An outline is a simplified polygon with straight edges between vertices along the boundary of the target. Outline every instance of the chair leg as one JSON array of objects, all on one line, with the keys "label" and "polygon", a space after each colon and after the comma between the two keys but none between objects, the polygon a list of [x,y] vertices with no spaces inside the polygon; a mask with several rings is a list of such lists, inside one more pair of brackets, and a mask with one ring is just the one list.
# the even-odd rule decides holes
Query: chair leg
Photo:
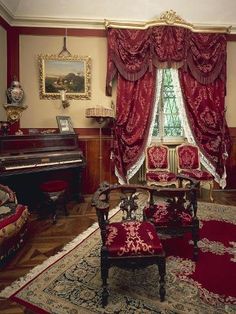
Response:
[{"label": "chair leg", "polygon": [[166,289],[165,291],[165,282],[166,266],[166,260],[164,255],[163,257],[159,257],[158,262],[158,267],[160,280],[159,281],[160,287],[159,291],[161,303],[162,302],[165,300]]},{"label": "chair leg", "polygon": [[107,281],[109,268],[108,265],[106,257],[103,257],[105,256],[101,254],[101,269],[102,287],[102,306],[105,307],[108,303],[108,295],[109,297],[108,286]]},{"label": "chair leg", "polygon": [[56,204],[55,201],[51,201],[52,214],[53,224],[56,224],[57,220],[56,208]]},{"label": "chair leg", "polygon": [[65,216],[68,216],[69,215],[66,204],[67,204],[66,197],[66,195],[63,200],[63,204],[64,212]]},{"label": "chair leg", "polygon": [[213,187],[213,181],[209,183],[210,186],[209,195],[211,202],[214,202],[214,199],[212,195]]},{"label": "chair leg", "polygon": [[199,240],[199,222],[197,219],[194,223],[192,230],[192,236],[194,248],[192,249],[194,250],[193,255],[193,260],[195,260],[195,262],[198,258],[198,244],[197,244]]},{"label": "chair leg", "polygon": [[204,186],[204,184],[209,184],[209,198],[211,202],[214,202],[214,199],[212,195],[214,183],[213,181],[206,181],[208,182],[201,181],[200,190],[199,188],[200,194],[200,198],[201,196],[201,186]]}]

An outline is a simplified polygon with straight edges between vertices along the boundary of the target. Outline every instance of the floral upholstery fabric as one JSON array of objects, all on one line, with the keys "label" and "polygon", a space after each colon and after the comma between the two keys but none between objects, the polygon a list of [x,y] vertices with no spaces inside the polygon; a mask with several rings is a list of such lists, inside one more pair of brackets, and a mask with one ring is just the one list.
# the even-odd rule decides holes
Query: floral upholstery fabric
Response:
[{"label": "floral upholstery fabric", "polygon": [[177,147],[177,152],[179,165],[179,169],[198,169],[200,168],[200,164],[198,147],[197,147],[190,145],[179,145],[181,146]]},{"label": "floral upholstery fabric", "polygon": [[27,206],[17,204],[17,200],[15,194],[9,187],[0,184],[0,267],[4,265],[5,261],[17,251],[21,247],[25,235],[27,230],[27,223],[29,212]]},{"label": "floral upholstery fabric", "polygon": [[16,201],[15,194],[10,188],[4,185],[0,184],[0,206],[6,203],[7,202],[14,202]]},{"label": "floral upholstery fabric", "polygon": [[151,146],[147,148],[147,152],[146,156],[147,160],[147,169],[153,170],[156,169],[168,169],[169,164],[168,163],[168,148],[164,146]]},{"label": "floral upholstery fabric", "polygon": [[176,175],[173,173],[166,171],[160,171],[156,172],[150,172],[146,173],[146,179],[150,181],[163,182],[169,182],[176,181],[177,179]]},{"label": "floral upholstery fabric", "polygon": [[170,209],[167,204],[163,203],[155,205],[154,204],[154,208],[152,210],[149,206],[144,208],[144,213],[147,218],[148,219],[152,219],[152,221],[156,227],[161,226],[187,226],[191,224],[192,222],[192,216],[189,210],[185,209],[186,210],[178,210],[176,207],[176,210]]},{"label": "floral upholstery fabric", "polygon": [[0,209],[0,244],[6,239],[7,239],[17,234],[26,222],[29,214],[27,206],[14,204],[7,204],[9,205],[1,206]]},{"label": "floral upholstery fabric", "polygon": [[149,222],[129,221],[121,222],[112,223],[107,226],[107,230],[106,245],[108,249],[109,255],[113,257],[129,256],[148,255],[153,255],[157,254],[162,253],[163,250],[162,245],[157,235],[154,225]]},{"label": "floral upholstery fabric", "polygon": [[213,176],[208,172],[207,171],[203,171],[196,169],[192,170],[185,170],[181,171],[181,174],[186,175],[184,176],[190,177],[194,179],[200,180],[202,181],[213,180]]}]

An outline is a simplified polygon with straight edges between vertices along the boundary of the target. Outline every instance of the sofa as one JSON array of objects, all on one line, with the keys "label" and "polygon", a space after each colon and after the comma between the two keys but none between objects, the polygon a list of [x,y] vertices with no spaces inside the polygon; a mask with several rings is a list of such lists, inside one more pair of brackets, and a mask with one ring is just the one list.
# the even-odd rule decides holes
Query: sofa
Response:
[{"label": "sofa", "polygon": [[23,245],[27,230],[27,225],[29,214],[28,208],[24,205],[18,204],[16,196],[14,192],[8,187],[4,185],[0,184],[0,267],[4,265],[16,252],[19,248]]}]

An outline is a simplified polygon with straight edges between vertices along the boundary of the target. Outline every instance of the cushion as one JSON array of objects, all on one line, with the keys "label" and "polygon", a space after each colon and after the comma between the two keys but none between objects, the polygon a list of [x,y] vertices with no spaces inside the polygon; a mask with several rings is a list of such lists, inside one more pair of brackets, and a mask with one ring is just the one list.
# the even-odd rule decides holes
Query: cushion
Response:
[{"label": "cushion", "polygon": [[6,203],[7,202],[16,202],[15,193],[8,187],[4,185],[1,185],[0,183],[0,205],[2,205]]},{"label": "cushion", "polygon": [[185,170],[181,171],[181,175],[182,174],[188,177],[199,180],[207,180],[205,181],[209,180],[213,180],[213,176],[208,172],[207,171],[203,171],[196,169],[192,170]]},{"label": "cushion", "polygon": [[144,213],[147,218],[148,219],[152,219],[152,221],[156,227],[161,226],[187,226],[191,224],[192,224],[192,217],[191,212],[187,209],[181,210],[175,209],[171,206],[171,210],[167,203],[159,203],[161,204],[156,204],[152,210],[149,206],[144,208]]},{"label": "cushion", "polygon": [[107,232],[106,245],[108,249],[110,256],[117,257],[126,256],[151,255],[160,254],[163,250],[162,245],[157,235],[154,225],[149,222],[126,221],[124,222],[120,222],[110,223],[107,227]]},{"label": "cushion", "polygon": [[11,203],[6,205],[2,207],[1,205],[0,210],[0,244],[6,239],[13,236],[14,235],[19,231],[26,222],[29,214],[27,206],[16,204]]},{"label": "cushion", "polygon": [[2,190],[0,190],[0,205],[3,205],[7,200],[8,202],[9,196],[10,195],[6,192]]},{"label": "cushion", "polygon": [[53,180],[45,182],[40,185],[40,189],[44,192],[48,193],[53,192],[58,192],[63,191],[68,187],[68,183],[66,181],[62,180]]},{"label": "cushion", "polygon": [[146,175],[146,179],[150,181],[163,182],[169,182],[176,181],[177,179],[176,175],[174,173],[166,171],[159,171],[155,172],[147,172]]}]

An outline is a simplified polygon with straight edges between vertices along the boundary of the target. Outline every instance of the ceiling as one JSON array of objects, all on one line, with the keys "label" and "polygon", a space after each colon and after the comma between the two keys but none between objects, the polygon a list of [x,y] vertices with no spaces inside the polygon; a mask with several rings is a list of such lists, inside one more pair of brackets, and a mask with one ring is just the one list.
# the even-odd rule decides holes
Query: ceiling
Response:
[{"label": "ceiling", "polygon": [[200,0],[196,1],[182,0],[37,0],[0,0],[0,14],[11,26],[35,26],[56,27],[97,28],[104,28],[104,19],[123,22],[146,22],[157,18],[166,11],[173,10],[182,18],[187,22],[201,26],[232,26],[231,33],[236,33],[236,0]]}]

